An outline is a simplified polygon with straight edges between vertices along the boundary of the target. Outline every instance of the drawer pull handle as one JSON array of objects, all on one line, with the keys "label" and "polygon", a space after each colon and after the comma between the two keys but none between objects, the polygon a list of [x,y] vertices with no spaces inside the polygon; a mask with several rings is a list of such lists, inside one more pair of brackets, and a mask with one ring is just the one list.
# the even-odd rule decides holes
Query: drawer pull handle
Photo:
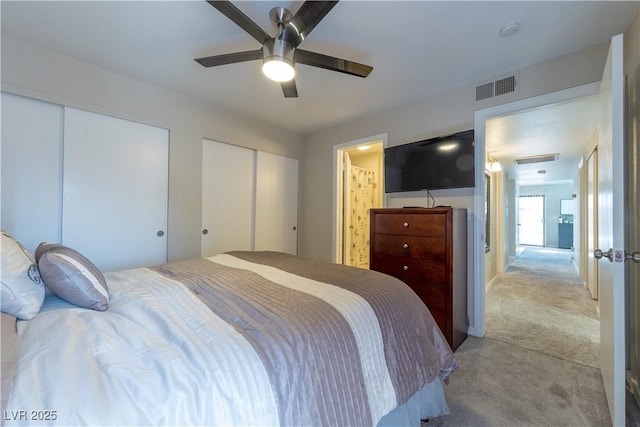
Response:
[{"label": "drawer pull handle", "polygon": [[406,222],[403,224],[404,228],[408,228],[409,226],[409,224],[410,223]]},{"label": "drawer pull handle", "polygon": [[404,243],[403,246],[404,249],[408,249],[409,248],[409,244],[408,243]]},{"label": "drawer pull handle", "polygon": [[410,268],[406,265],[402,267],[404,268],[403,269],[404,271],[408,271],[409,269]]}]

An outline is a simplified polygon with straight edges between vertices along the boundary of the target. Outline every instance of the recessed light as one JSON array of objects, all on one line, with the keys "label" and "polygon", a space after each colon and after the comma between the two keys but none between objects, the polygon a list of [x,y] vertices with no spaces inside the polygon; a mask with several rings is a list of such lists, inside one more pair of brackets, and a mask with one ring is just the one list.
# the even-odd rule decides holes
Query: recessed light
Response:
[{"label": "recessed light", "polygon": [[358,146],[357,149],[361,151],[363,151],[367,150],[371,148],[369,145],[365,145],[361,146]]},{"label": "recessed light", "polygon": [[505,38],[510,37],[514,35],[518,32],[520,28],[520,24],[516,22],[511,24],[510,24],[503,27],[500,31],[499,36]]}]

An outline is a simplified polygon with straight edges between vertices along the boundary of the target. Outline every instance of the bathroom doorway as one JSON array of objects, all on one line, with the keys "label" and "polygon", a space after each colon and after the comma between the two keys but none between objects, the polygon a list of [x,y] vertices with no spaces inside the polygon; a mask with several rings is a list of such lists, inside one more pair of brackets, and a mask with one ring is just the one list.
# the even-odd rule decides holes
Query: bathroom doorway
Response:
[{"label": "bathroom doorway", "polygon": [[371,208],[383,207],[384,188],[383,183],[383,158],[384,142],[378,138],[373,140],[357,141],[350,145],[344,146],[336,150],[337,171],[339,171],[337,178],[336,204],[337,208],[336,217],[336,262],[365,269],[369,269],[369,212]]}]

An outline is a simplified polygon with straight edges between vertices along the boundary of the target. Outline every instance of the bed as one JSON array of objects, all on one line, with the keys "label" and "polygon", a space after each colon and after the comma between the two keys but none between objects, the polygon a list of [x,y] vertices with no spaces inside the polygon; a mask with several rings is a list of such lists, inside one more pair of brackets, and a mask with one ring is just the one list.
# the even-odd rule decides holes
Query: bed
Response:
[{"label": "bed", "polygon": [[[36,314],[26,321],[3,313],[3,421],[5,425],[341,425],[420,425],[420,419],[449,414],[442,385],[457,368],[455,357],[425,305],[403,282],[380,273],[274,252],[230,252],[204,259],[193,259],[103,274],[77,253],[60,245],[51,245],[36,256],[42,280],[48,287]],[[78,262],[62,267],[63,285],[74,287],[72,296],[57,284],[50,290],[52,260],[64,265],[64,254]],[[81,279],[69,285],[71,274],[63,268],[71,268]],[[5,276],[3,272],[3,312],[5,308]],[[3,271],[11,271],[5,267],[5,251],[3,247]],[[104,282],[104,289],[93,289]]]}]

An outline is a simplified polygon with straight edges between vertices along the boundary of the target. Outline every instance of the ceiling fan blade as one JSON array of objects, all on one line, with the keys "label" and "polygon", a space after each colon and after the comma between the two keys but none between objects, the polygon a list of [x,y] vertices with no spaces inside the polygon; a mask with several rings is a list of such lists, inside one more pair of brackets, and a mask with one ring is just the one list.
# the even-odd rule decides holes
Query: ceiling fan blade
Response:
[{"label": "ceiling fan blade", "polygon": [[294,62],[297,63],[331,70],[364,78],[368,76],[373,69],[373,67],[355,62],[335,57],[325,55],[318,53],[299,49],[294,50]]},{"label": "ceiling fan blade", "polygon": [[321,1],[309,0],[304,2],[300,8],[278,37],[287,41],[294,47],[298,46],[325,16],[339,1]]},{"label": "ceiling fan blade", "polygon": [[293,78],[292,80],[285,82],[281,82],[281,85],[285,98],[293,98],[298,97],[297,89],[296,86],[295,81]]},{"label": "ceiling fan blade", "polygon": [[268,34],[234,5],[230,1],[216,0],[207,0],[207,2],[240,27],[260,43],[263,44],[272,37]]},{"label": "ceiling fan blade", "polygon": [[228,64],[248,61],[255,60],[263,58],[263,53],[261,48],[257,50],[240,52],[212,56],[194,59],[204,67],[210,67]]}]

